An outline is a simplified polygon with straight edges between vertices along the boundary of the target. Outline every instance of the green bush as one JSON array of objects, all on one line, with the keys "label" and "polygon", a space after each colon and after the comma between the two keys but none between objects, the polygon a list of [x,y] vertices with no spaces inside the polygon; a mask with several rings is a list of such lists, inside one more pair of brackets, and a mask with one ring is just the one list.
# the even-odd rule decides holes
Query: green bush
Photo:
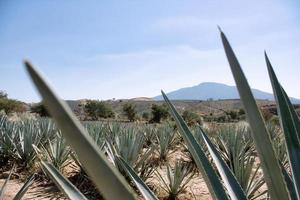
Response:
[{"label": "green bush", "polygon": [[241,108],[240,108],[238,112],[239,115],[244,115],[245,114],[245,110]]},{"label": "green bush", "polygon": [[183,116],[183,118],[189,126],[195,125],[199,124],[197,125],[200,125],[202,124],[202,120],[200,116],[198,114],[188,110],[185,110],[183,113],[182,118]]},{"label": "green bush", "polygon": [[101,101],[93,100],[88,100],[84,107],[84,110],[88,117],[89,117],[93,120],[97,120],[100,118],[114,118],[115,116],[115,114],[112,109],[110,105],[105,102]]},{"label": "green bush", "polygon": [[142,114],[142,118],[147,121],[148,121],[150,117],[150,113],[148,112],[143,112]]},{"label": "green bush", "polygon": [[5,98],[7,98],[8,94],[7,96],[7,93],[1,90],[0,91],[0,99]]},{"label": "green bush", "polygon": [[42,117],[49,117],[49,113],[47,111],[45,107],[42,103],[39,103],[34,105],[30,108],[31,112],[31,113],[35,113],[40,115]]},{"label": "green bush", "polygon": [[156,104],[152,104],[152,108],[151,106],[152,112],[151,110],[152,114],[152,120],[151,118],[150,122],[155,123],[160,123],[161,121],[162,120],[167,119],[169,115],[168,109],[166,105],[164,104],[160,105]]},{"label": "green bush", "polygon": [[229,111],[229,115],[231,120],[237,120],[238,118],[238,112],[234,110],[230,110],[232,111]]},{"label": "green bush", "polygon": [[134,121],[137,119],[137,113],[136,108],[133,104],[129,103],[127,103],[123,105],[123,111],[126,116],[129,119],[127,120]]},{"label": "green bush", "polygon": [[24,103],[21,102],[16,100],[5,98],[0,98],[0,110],[4,110],[6,114],[9,114],[14,112],[19,113],[25,112],[26,111],[26,107],[25,107]]}]

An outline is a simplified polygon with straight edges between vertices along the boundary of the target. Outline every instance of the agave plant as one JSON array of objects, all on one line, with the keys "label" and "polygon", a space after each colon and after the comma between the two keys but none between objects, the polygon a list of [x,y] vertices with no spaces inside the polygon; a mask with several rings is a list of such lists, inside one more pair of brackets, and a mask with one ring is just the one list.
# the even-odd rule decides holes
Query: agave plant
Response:
[{"label": "agave plant", "polygon": [[155,125],[149,124],[145,124],[147,125],[142,126],[142,131],[143,131],[146,138],[145,141],[145,145],[149,147],[150,145],[151,147],[156,139],[156,137],[157,127]]},{"label": "agave plant", "polygon": [[104,124],[104,123],[92,122],[94,123],[89,123],[85,124],[85,129],[86,127],[87,131],[93,139],[96,144],[101,148],[104,145],[105,141],[105,135],[108,129],[107,125]]},{"label": "agave plant", "polygon": [[288,161],[286,149],[284,137],[282,130],[279,126],[269,123],[267,125],[268,132],[269,130],[271,140],[273,144],[274,150],[279,160],[284,166],[288,167]]},{"label": "agave plant", "polygon": [[25,166],[31,165],[36,155],[32,145],[38,146],[44,143],[49,138],[54,138],[54,134],[57,130],[53,123],[49,120],[45,119],[33,120],[26,120],[14,122],[11,122],[4,117],[2,117],[0,127],[0,136],[1,134],[0,143],[0,154],[5,155],[10,159],[13,159],[19,163]]},{"label": "agave plant", "polygon": [[156,132],[156,137],[158,144],[158,149],[159,159],[162,161],[166,161],[168,155],[172,153],[171,149],[169,148],[174,144],[175,130],[168,124],[166,124],[159,127]]},{"label": "agave plant", "polygon": [[118,159],[116,159],[117,156],[121,157],[124,161],[136,171],[145,182],[150,177],[154,170],[154,168],[149,161],[150,158],[155,149],[153,145],[146,150],[144,150],[145,140],[146,139],[143,133],[132,127],[128,127],[127,129],[123,129],[121,132],[112,134],[116,137],[112,140],[108,138],[107,145],[107,152],[109,156],[115,165],[122,171]]},{"label": "agave plant", "polygon": [[21,121],[20,124],[17,129],[16,137],[14,137],[15,155],[19,162],[23,163],[26,165],[30,165],[35,158],[36,154],[32,145],[39,146],[41,141],[42,137],[40,133],[40,129],[37,126],[33,121],[25,120],[27,121]]},{"label": "agave plant", "polygon": [[189,163],[185,162],[186,161],[177,160],[175,164],[173,171],[170,165],[167,165],[167,180],[164,178],[162,174],[158,171],[156,171],[157,176],[159,177],[163,184],[163,188],[168,194],[168,200],[173,200],[177,199],[178,195],[182,193],[186,189],[187,185],[191,180],[193,178],[194,174],[193,166]]},{"label": "agave plant", "polygon": [[14,139],[16,137],[17,129],[16,123],[12,122],[9,122],[6,116],[5,115],[1,115],[0,120],[0,159],[3,166],[8,160],[13,158],[15,150]]},{"label": "agave plant", "polygon": [[215,140],[213,140],[216,147],[221,156],[235,176],[237,180],[247,195],[248,199],[255,199],[265,194],[268,191],[263,187],[265,183],[263,176],[259,173],[260,165],[256,166],[255,162],[256,156],[253,140],[249,139],[249,130],[247,126],[237,124],[235,125],[226,125],[221,126],[215,135]]},{"label": "agave plant", "polygon": [[39,134],[41,139],[41,143],[43,144],[49,140],[53,139],[57,136],[57,132],[59,132],[59,129],[58,129],[53,121],[54,120],[52,120],[48,118],[39,118],[36,120],[34,120],[35,125],[36,124],[38,131],[39,129]]},{"label": "agave plant", "polygon": [[40,145],[40,148],[34,146],[38,155],[40,158],[40,160],[45,160],[52,164],[55,167],[60,171],[62,171],[65,166],[70,163],[71,159],[70,160],[70,155],[72,152],[70,148],[66,143],[64,139],[58,131],[56,138],[52,139],[53,140],[48,139],[48,142],[44,145]]}]

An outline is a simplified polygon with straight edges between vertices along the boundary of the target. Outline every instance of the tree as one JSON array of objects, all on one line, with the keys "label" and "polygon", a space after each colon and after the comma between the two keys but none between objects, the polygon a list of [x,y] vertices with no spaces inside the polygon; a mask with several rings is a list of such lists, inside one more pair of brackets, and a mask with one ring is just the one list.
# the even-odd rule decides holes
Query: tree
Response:
[{"label": "tree", "polygon": [[234,110],[230,110],[228,114],[229,115],[231,120],[237,120],[238,116],[238,112]]},{"label": "tree", "polygon": [[25,112],[26,110],[25,103],[12,99],[10,99],[8,98],[8,94],[4,91],[0,90],[0,111],[2,110],[7,114],[9,114],[15,112],[19,113],[21,112]]},{"label": "tree", "polygon": [[89,100],[88,100],[84,107],[84,110],[87,115],[93,120],[97,120],[100,118],[114,118],[115,116],[115,114],[112,109],[110,105],[103,101]]},{"label": "tree", "polygon": [[200,125],[202,124],[202,120],[200,116],[198,114],[188,110],[186,110],[184,111],[182,116],[186,123],[190,126],[198,124]]},{"label": "tree", "polygon": [[8,96],[6,92],[1,90],[0,91],[0,99],[1,99],[5,98],[5,100]]},{"label": "tree", "polygon": [[157,104],[152,104],[152,108],[151,106],[152,112],[152,119],[149,121],[156,123],[160,123],[161,120],[166,119],[167,119],[169,115],[167,106],[166,105],[166,104],[159,105]]},{"label": "tree", "polygon": [[133,121],[135,121],[137,117],[137,113],[136,108],[133,104],[129,103],[127,103],[123,105],[123,111],[126,116],[127,116],[128,120]]},{"label": "tree", "polygon": [[148,121],[150,117],[150,113],[148,112],[143,112],[142,114],[142,118],[147,121]]},{"label": "tree", "polygon": [[31,110],[31,113],[36,113],[40,115],[42,117],[48,117],[50,116],[44,105],[42,103],[38,103],[38,104],[33,105],[30,110]]},{"label": "tree", "polygon": [[241,108],[238,110],[238,115],[244,115],[245,114],[245,110]]},{"label": "tree", "polygon": [[4,110],[6,114],[9,114],[15,112],[19,113],[24,112],[26,111],[26,107],[25,107],[24,103],[21,102],[16,100],[5,98],[0,98],[0,110]]}]

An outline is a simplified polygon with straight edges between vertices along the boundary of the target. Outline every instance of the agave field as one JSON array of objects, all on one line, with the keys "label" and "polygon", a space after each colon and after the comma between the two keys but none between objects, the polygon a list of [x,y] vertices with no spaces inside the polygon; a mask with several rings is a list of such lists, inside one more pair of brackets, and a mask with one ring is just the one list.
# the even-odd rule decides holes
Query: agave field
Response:
[{"label": "agave field", "polygon": [[[91,122],[85,122],[83,126],[93,141],[117,170],[127,178],[129,178],[119,159],[123,159],[145,183],[161,198],[177,199],[181,196],[187,198],[202,198],[197,192],[201,191],[208,197],[208,190],[204,184],[197,186],[191,184],[201,181],[202,177],[198,170],[194,160],[178,131],[174,122],[162,124],[150,124]],[[4,114],[1,118],[1,166],[12,167],[14,163],[16,168],[22,169],[30,173],[35,173],[36,179],[42,179],[49,180],[47,172],[40,168],[42,161],[49,163],[66,176],[82,176],[74,184],[79,185],[84,181],[89,182],[89,178],[85,175],[84,167],[80,162],[76,154],[68,145],[59,130],[51,119],[42,118],[20,121],[10,121]],[[266,189],[259,165],[255,162],[256,156],[254,145],[251,139],[249,127],[245,124],[206,125],[205,130],[228,166],[237,177],[238,181],[245,190],[249,198],[253,199],[266,194]],[[280,138],[280,129],[274,125],[270,125],[272,134],[276,142],[276,149],[281,152],[282,142]],[[198,143],[204,146],[204,142],[201,136],[201,128],[195,126],[190,130]],[[83,193],[95,192],[83,187]],[[206,148],[205,155],[210,156]],[[283,160],[286,156],[282,151]],[[96,198],[100,195],[94,193]],[[92,182],[88,185],[93,187]],[[32,176],[28,179],[32,181]]]},{"label": "agave field", "polygon": [[[162,90],[162,94],[174,121],[157,124],[102,122],[80,122],[71,111],[67,104],[58,97],[41,75],[29,62],[25,62],[26,69],[42,97],[45,106],[53,118],[40,118],[28,120],[11,121],[4,114],[0,119],[0,162],[2,173],[9,171],[0,191],[0,200],[5,196],[12,178],[16,174],[22,174],[23,186],[10,198],[14,199],[29,198],[54,198],[85,199],[144,199],[148,200],[165,199],[274,199],[282,200],[289,199],[300,199],[300,124],[299,119],[287,95],[277,79],[267,55],[265,57],[277,105],[280,121],[280,126],[266,123],[263,118],[257,106],[245,76],[230,45],[221,30],[221,37],[228,61],[247,115],[247,121],[240,123],[217,124],[211,123],[205,123],[200,126],[188,127],[182,117]],[[44,196],[34,196],[34,187],[48,187],[56,185],[60,192],[44,192]]]}]

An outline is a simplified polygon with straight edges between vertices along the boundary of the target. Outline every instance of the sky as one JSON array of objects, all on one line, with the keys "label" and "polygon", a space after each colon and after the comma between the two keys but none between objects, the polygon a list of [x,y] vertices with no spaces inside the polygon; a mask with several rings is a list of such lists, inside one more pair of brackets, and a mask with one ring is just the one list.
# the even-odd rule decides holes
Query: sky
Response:
[{"label": "sky", "polygon": [[181,88],[197,85],[203,82],[216,82],[235,85],[223,48],[217,26],[219,25],[227,36],[243,68],[251,87],[270,92],[272,91],[263,54],[266,50],[281,83],[290,96],[300,98],[299,82],[300,68],[300,2],[296,0],[254,0],[250,1],[230,0],[212,0],[208,1],[198,0],[163,0],[141,1],[137,0],[111,1],[83,1],[78,0],[70,1],[51,0],[47,1],[30,0],[10,1],[1,0],[0,6],[0,90],[6,91],[9,97],[27,102],[38,102],[40,98],[24,68],[23,63],[24,58],[30,60],[46,78],[62,99],[97,99],[102,100],[115,98],[152,97],[160,94],[161,89],[168,92]]}]

